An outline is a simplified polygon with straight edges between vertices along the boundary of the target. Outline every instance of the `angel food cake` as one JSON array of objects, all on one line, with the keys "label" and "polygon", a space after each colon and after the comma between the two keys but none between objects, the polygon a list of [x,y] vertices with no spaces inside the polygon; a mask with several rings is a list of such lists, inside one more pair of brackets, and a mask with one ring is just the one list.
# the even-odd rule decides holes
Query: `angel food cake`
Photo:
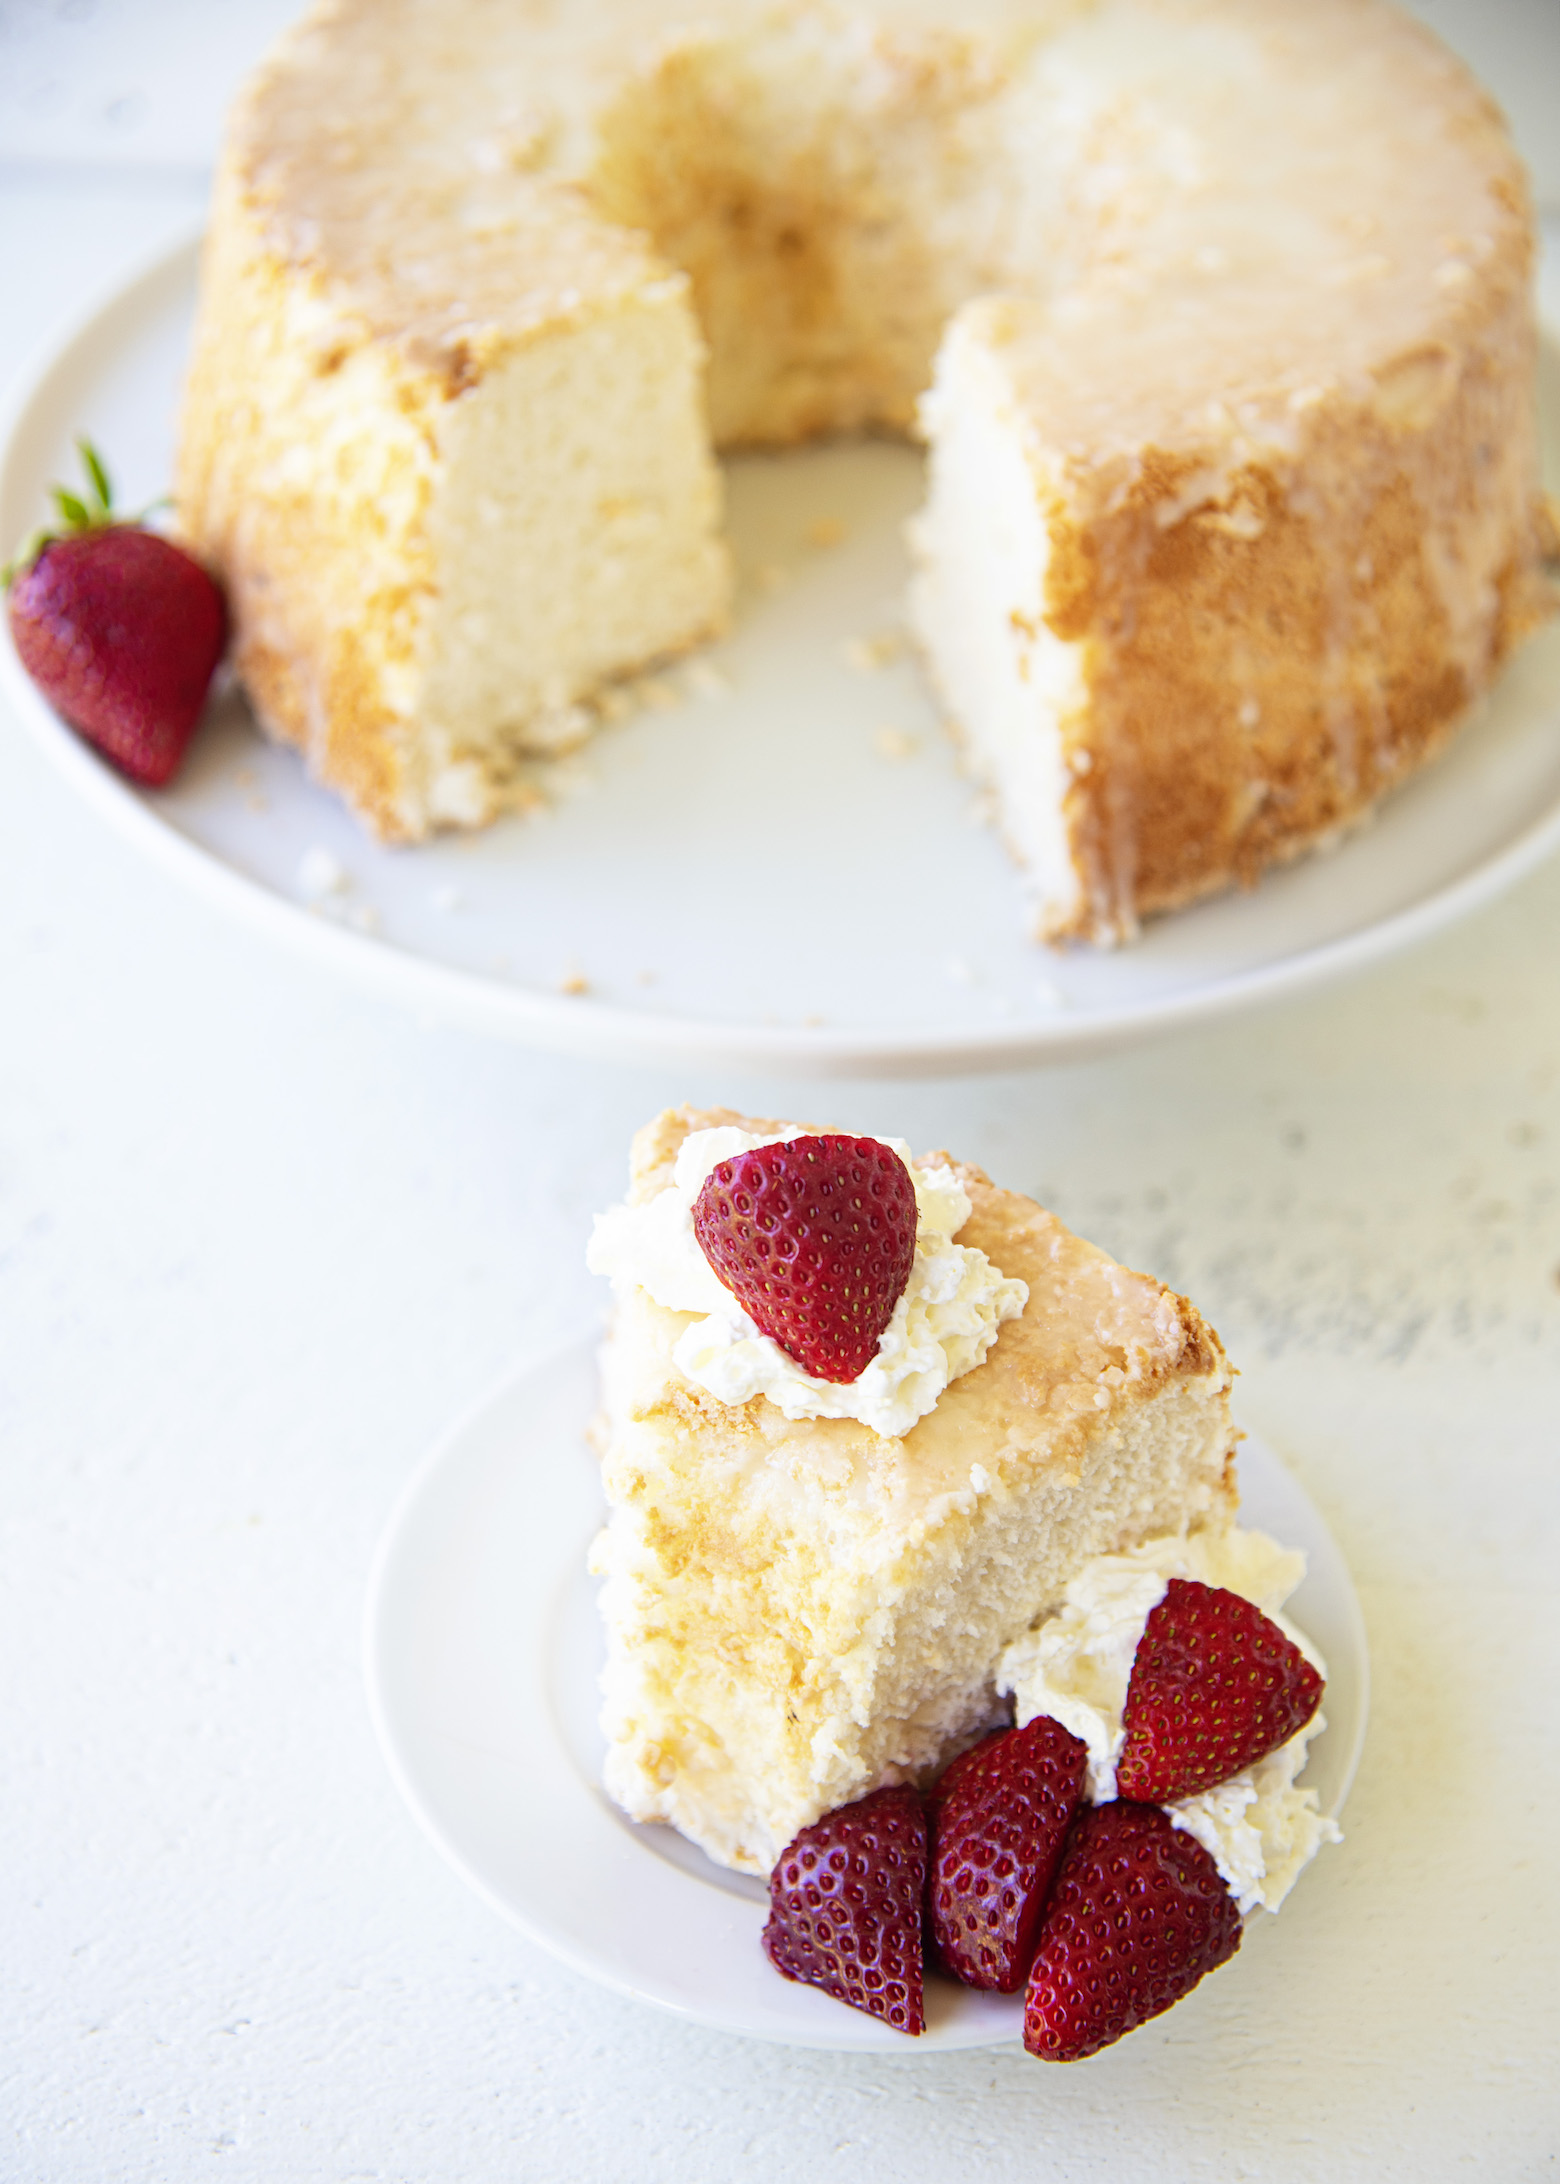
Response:
[{"label": "angel food cake", "polygon": [[1093,1557],[1161,1536],[1225,1530],[1235,1510],[1229,1366],[1215,1335],[1188,1302],[1079,1240],[1041,1207],[942,1155],[915,1165],[918,1260],[867,1382],[816,1384],[758,1331],[702,1255],[691,1214],[709,1172],[748,1146],[816,1134],[723,1112],[663,1114],[635,1139],[628,1203],[599,1223],[590,1263],[614,1282],[613,1326],[604,1351],[601,1445],[609,1518],[595,1550],[608,1638],[606,1787],[635,1819],[668,1821],[726,1866],[766,1874],[799,1829],[875,1786],[924,1775],[1002,1712],[995,1681],[1003,1651],[1063,1601],[1068,1581]]},{"label": "angel food cake", "polygon": [[577,742],[613,682],[720,629],[730,601],[715,451],[844,431],[922,432],[930,445],[930,497],[914,532],[913,628],[969,763],[991,786],[1043,935],[1108,938],[1332,835],[1438,746],[1544,606],[1532,407],[1531,221],[1522,171],[1489,101],[1430,36],[1377,0],[881,0],[854,11],[787,0],[696,0],[672,22],[658,0],[325,0],[262,69],[234,116],[215,200],[178,477],[180,520],[229,585],[240,671],[261,717],[389,839],[482,822],[503,806],[520,755]]}]

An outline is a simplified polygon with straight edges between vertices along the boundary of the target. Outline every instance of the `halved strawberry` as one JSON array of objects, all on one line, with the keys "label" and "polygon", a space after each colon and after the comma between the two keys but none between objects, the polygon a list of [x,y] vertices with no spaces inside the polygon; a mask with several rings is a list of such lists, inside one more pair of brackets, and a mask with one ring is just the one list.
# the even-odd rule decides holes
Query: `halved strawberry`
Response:
[{"label": "halved strawberry", "polygon": [[1043,1920],[1026,1996],[1024,2044],[1043,2060],[1068,2061],[1086,2058],[1179,2001],[1207,1974],[1234,1954],[1243,1935],[1240,1914],[1210,1854],[1156,1805],[1119,1801],[1085,1809],[1072,1831]]},{"label": "halved strawberry", "polygon": [[1324,1692],[1323,1679],[1273,1621],[1240,1595],[1195,1581],[1174,1579],[1149,1617],[1136,1653],[1124,1711],[1125,1742],[1117,1768],[1118,1795],[1165,1805],[1216,1786],[1288,1742],[1315,1714]]},{"label": "halved strawberry", "polygon": [[835,1810],[799,1833],[773,1869],[770,1882],[771,1912],[762,1943],[773,1965],[788,1979],[818,1986],[830,1995],[911,2035],[924,2031],[922,1916],[927,1850],[926,1821],[915,1789],[898,1785]]},{"label": "halved strawberry", "polygon": [[707,1178],[693,1207],[694,1232],[713,1269],[757,1326],[813,1377],[837,1383],[855,1380],[871,1361],[909,1277],[915,1249],[917,1207],[909,1170],[889,1148],[872,1138],[820,1134],[747,1151],[719,1164]]},{"label": "halved strawberry", "polygon": [[945,1966],[957,1979],[974,1987],[1014,1993],[1023,1984],[1033,1953],[1034,1937],[1071,1820],[1083,1794],[1087,1754],[1085,1745],[1052,1719],[1041,1715],[1021,1729],[996,1732],[955,1761],[942,1774],[932,1800],[932,1855],[929,1900],[933,1932]]},{"label": "halved strawberry", "polygon": [[112,513],[109,480],[95,451],[83,440],[80,448],[89,483],[86,499],[56,488],[62,531],[34,535],[11,570],[4,571],[10,626],[19,657],[34,682],[65,720],[139,783],[160,787],[175,773],[195,728],[226,639],[227,619],[223,594],[207,570],[174,542]]}]

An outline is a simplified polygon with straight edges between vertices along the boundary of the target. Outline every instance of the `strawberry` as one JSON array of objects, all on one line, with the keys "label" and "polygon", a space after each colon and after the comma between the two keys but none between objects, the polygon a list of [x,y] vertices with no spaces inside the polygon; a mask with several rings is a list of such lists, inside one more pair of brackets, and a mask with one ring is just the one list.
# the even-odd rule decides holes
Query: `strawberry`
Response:
[{"label": "strawberry", "polygon": [[1253,1604],[1231,1591],[1175,1578],[1149,1617],[1135,1656],[1124,1712],[1125,1741],[1116,1773],[1119,1796],[1164,1805],[1216,1786],[1286,1743],[1315,1714],[1323,1693],[1323,1679],[1282,1631]]},{"label": "strawberry", "polygon": [[1157,1806],[1120,1801],[1086,1808],[1069,1839],[1042,1924],[1025,2002],[1024,2045],[1043,2060],[1072,2061],[1091,2055],[1180,2000],[1208,1973],[1233,1955],[1241,1940],[1243,1922],[1210,1854]]},{"label": "strawberry", "polygon": [[713,1169],[693,1206],[694,1231],[709,1263],[755,1324],[812,1376],[835,1383],[855,1380],[870,1363],[909,1278],[916,1240],[917,1206],[908,1168],[892,1151],[875,1139],[821,1134],[741,1153]]},{"label": "strawberry", "polygon": [[933,1795],[930,1909],[933,1932],[946,1969],[967,1985],[1010,1993],[1022,1986],[1032,1957],[1035,1931],[1060,1857],[1067,1828],[1082,1797],[1087,1757],[1085,1745],[1052,1719],[1041,1715],[1021,1729],[996,1732],[950,1764]]},{"label": "strawberry", "polygon": [[159,787],[171,778],[183,758],[225,644],[227,619],[222,593],[206,569],[171,541],[112,515],[110,483],[95,452],[85,440],[79,443],[91,490],[86,500],[56,487],[63,533],[35,535],[3,580],[9,590],[9,621],[18,655],[34,682],[66,721],[139,783]]},{"label": "strawberry", "polygon": [[912,2035],[924,2031],[922,1911],[928,1833],[920,1799],[913,1787],[882,1789],[834,1811],[798,1834],[770,1875],[771,1913],[762,1941],[771,1962],[787,1979],[807,1983]]}]

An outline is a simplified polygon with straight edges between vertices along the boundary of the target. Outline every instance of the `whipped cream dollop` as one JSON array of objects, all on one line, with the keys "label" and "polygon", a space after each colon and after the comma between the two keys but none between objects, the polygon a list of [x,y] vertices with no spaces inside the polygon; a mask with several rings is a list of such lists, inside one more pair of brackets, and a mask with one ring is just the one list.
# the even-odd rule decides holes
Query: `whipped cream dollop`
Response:
[{"label": "whipped cream dollop", "polygon": [[[1092,1558],[1068,1582],[1061,1611],[1007,1647],[998,1662],[997,1689],[1013,1695],[1018,1727],[1043,1714],[1053,1717],[1083,1742],[1088,1753],[1086,1793],[1095,1804],[1116,1798],[1116,1769],[1125,1741],[1123,1717],[1133,1660],[1147,1620],[1174,1578],[1194,1580],[1241,1594],[1272,1619],[1325,1678],[1325,1665],[1311,1641],[1280,1612],[1306,1571],[1303,1553],[1282,1548],[1264,1534],[1233,1527],[1224,1532],[1160,1537],[1120,1554]],[[1296,1787],[1310,1740],[1326,1726],[1320,1712],[1284,1746],[1216,1788],[1166,1807],[1174,1824],[1192,1834],[1209,1851],[1243,1915],[1259,1903],[1275,1912],[1322,1842],[1342,1840],[1336,1824],[1319,1813],[1316,1791]]]},{"label": "whipped cream dollop", "polygon": [[640,1205],[623,1204],[597,1217],[588,1253],[589,1267],[620,1285],[637,1285],[665,1308],[698,1315],[674,1346],[674,1361],[687,1377],[724,1402],[738,1406],[762,1394],[791,1419],[851,1418],[886,1438],[900,1438],[934,1407],[947,1384],[982,1363],[1004,1321],[1020,1315],[1029,1297],[1025,1282],[1004,1276],[981,1250],[952,1241],[971,1213],[971,1200],[951,1168],[941,1164],[916,1167],[903,1140],[880,1139],[906,1163],[916,1194],[917,1232],[911,1274],[872,1360],[854,1382],[834,1383],[811,1376],[753,1322],[707,1261],[693,1228],[692,1209],[711,1170],[736,1154],[807,1135],[795,1126],[766,1136],[724,1127],[689,1133],[678,1154],[670,1186]]}]

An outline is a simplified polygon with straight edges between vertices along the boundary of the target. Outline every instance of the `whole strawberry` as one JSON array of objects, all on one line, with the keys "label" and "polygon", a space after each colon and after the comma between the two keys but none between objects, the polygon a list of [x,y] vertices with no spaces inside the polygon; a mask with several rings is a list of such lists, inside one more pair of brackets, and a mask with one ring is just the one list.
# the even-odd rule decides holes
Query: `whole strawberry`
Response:
[{"label": "whole strawberry", "polygon": [[871,1361],[908,1281],[915,1250],[917,1207],[909,1171],[892,1150],[872,1138],[820,1134],[744,1152],[715,1167],[692,1208],[695,1233],[709,1263],[755,1324],[813,1377],[833,1382],[854,1381]]},{"label": "whole strawberry", "polygon": [[817,1986],[832,1996],[911,2035],[924,2031],[922,1913],[927,1847],[926,1825],[920,1799],[913,1787],[884,1788],[831,1813],[798,1834],[775,1867],[770,1879],[771,1912],[762,1943],[773,1965],[788,1979]]},{"label": "whole strawberry", "polygon": [[1174,1579],[1148,1618],[1135,1658],[1124,1710],[1125,1741],[1116,1772],[1119,1796],[1165,1805],[1217,1786],[1289,1741],[1315,1715],[1324,1691],[1323,1678],[1271,1619],[1238,1594],[1194,1581]]},{"label": "whole strawberry", "polygon": [[206,569],[171,541],[112,514],[109,480],[96,453],[85,440],[79,443],[90,486],[86,500],[57,487],[54,495],[64,529],[30,539],[19,562],[6,572],[10,629],[22,664],[59,714],[136,781],[154,787],[169,781],[184,756],[226,641],[227,619],[222,593]]},{"label": "whole strawberry", "polygon": [[931,1802],[932,1844],[929,1901],[933,1933],[946,1968],[966,1985],[1010,1993],[1022,1986],[1032,1958],[1035,1934],[1071,1821],[1084,1792],[1086,1746],[1050,1717],[1039,1716],[1023,1728],[997,1732],[954,1761],[941,1777]]},{"label": "whole strawberry", "polygon": [[1071,1834],[1041,1927],[1026,1997],[1024,2043],[1029,2052],[1049,2061],[1073,2061],[1088,2057],[1179,2001],[1208,1973],[1236,1953],[1243,1932],[1239,1912],[1210,1854],[1157,1806],[1120,1801],[1085,1809]]}]

